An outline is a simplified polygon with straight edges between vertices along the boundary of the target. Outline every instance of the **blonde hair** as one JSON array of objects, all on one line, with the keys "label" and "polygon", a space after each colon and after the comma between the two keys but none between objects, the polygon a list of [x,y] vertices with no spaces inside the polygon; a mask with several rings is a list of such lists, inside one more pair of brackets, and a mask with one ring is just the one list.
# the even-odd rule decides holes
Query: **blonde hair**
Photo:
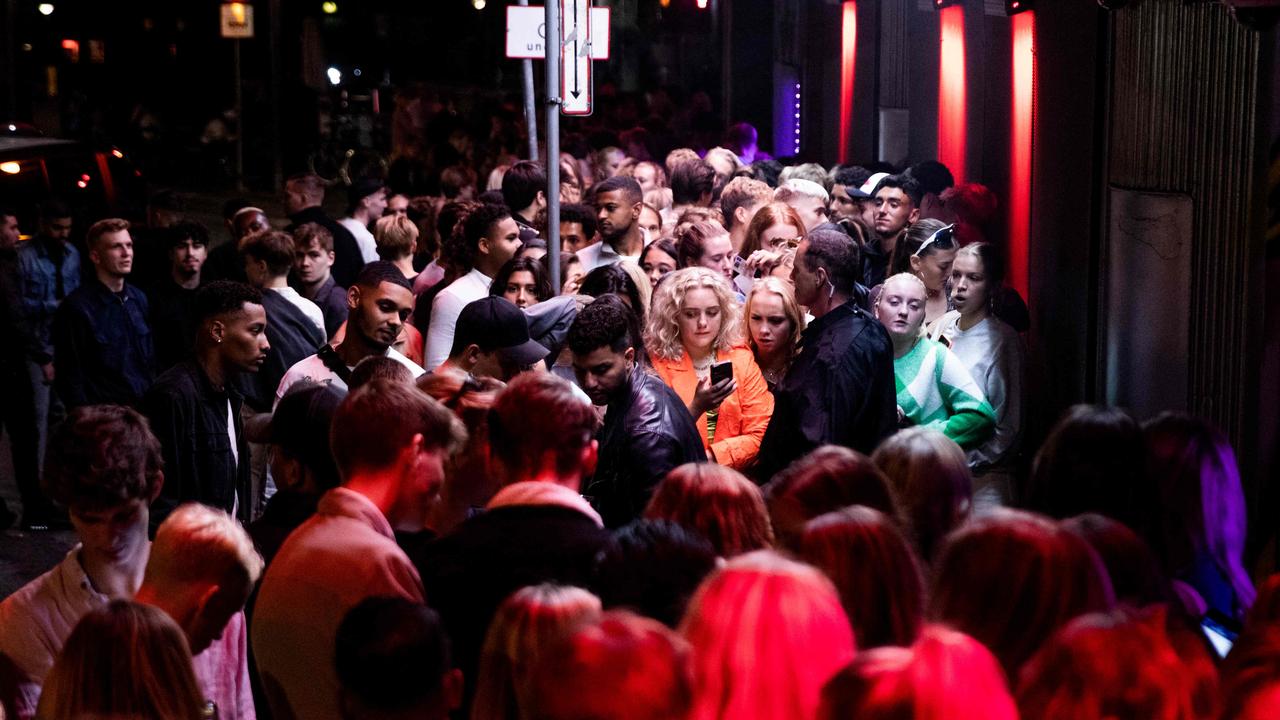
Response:
[{"label": "blonde hair", "polygon": [[774,538],[769,516],[760,488],[736,470],[713,463],[688,463],[671,470],[654,491],[643,517],[652,520],[668,520],[695,531],[709,540],[721,557],[733,557],[747,552],[773,547]]},{"label": "blonde hair", "polygon": [[175,622],[161,609],[125,600],[116,600],[85,615],[72,631],[45,679],[36,715],[43,720],[80,720],[93,717],[126,717],[138,720],[194,720],[202,716],[203,694],[193,672],[190,652],[185,637]]},{"label": "blonde hair", "polygon": [[414,253],[419,235],[419,228],[406,215],[392,215],[379,218],[376,222],[374,235],[378,255],[382,260],[393,261]]},{"label": "blonde hair", "polygon": [[668,153],[664,163],[668,178],[673,174],[676,167],[684,162],[695,161],[700,159],[696,151],[689,148],[676,148]]},{"label": "blonde hair", "polygon": [[[780,296],[784,313],[793,326],[787,340],[793,356],[798,349],[802,333],[806,326],[806,319],[795,298],[793,285],[773,276],[767,276],[755,280],[751,291],[746,298],[742,315],[744,324],[749,321],[753,307],[755,297],[758,293],[767,292]],[[752,351],[758,356],[758,349],[753,338],[746,332],[747,340]]]},{"label": "blonde hair", "polygon": [[708,150],[704,158],[706,162],[710,163],[716,160],[722,160],[729,164],[732,168],[728,174],[730,176],[744,168],[743,164],[737,155],[733,151],[723,147],[715,147]]},{"label": "blonde hair", "polygon": [[690,720],[776,720],[814,720],[822,686],[832,675],[854,657],[855,647],[851,628],[833,584],[819,570],[767,550],[750,553],[733,559],[710,576],[696,592],[680,630],[694,647],[694,705]]},{"label": "blonde hair", "polygon": [[198,503],[187,503],[174,510],[157,529],[145,571],[144,584],[162,589],[189,582],[206,581],[221,583],[232,581],[245,583],[245,587],[252,587],[260,577],[264,563],[245,529],[226,512]]},{"label": "blonde hair", "polygon": [[499,608],[490,625],[484,641],[476,681],[475,699],[470,716],[471,720],[517,720],[528,709],[529,683],[546,650],[556,639],[600,618],[603,605],[597,596],[579,587],[542,584],[522,588],[507,598]]},{"label": "blonde hair", "polygon": [[938,431],[922,427],[913,427],[898,432],[883,441],[870,457],[889,480],[922,558],[929,561],[943,538],[966,519],[969,514],[972,496],[972,476],[963,450],[954,442]]},{"label": "blonde hair", "polygon": [[712,352],[730,349],[741,341],[741,310],[733,293],[722,276],[709,269],[701,267],[687,267],[668,274],[653,292],[652,311],[647,314],[647,325],[645,333],[646,347],[651,354],[667,360],[677,360],[685,356],[678,319],[686,295],[690,290],[702,288],[709,289],[715,294],[721,311],[721,327],[712,344]]},{"label": "blonde hair", "polygon": [[[889,283],[897,281],[910,281],[919,286],[926,298],[928,295],[928,289],[923,280],[913,273],[907,273],[903,272],[890,276],[885,279],[880,287],[879,293],[875,298],[876,317],[879,319],[878,309],[883,301],[887,294]],[[917,337],[922,338],[926,336],[927,332],[927,328],[922,315],[922,319],[916,333]]]}]

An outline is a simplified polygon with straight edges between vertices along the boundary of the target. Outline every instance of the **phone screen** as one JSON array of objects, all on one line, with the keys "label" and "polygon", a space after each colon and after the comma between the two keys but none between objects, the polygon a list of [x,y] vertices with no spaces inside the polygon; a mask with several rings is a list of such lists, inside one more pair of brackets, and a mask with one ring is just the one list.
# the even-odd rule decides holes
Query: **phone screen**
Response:
[{"label": "phone screen", "polygon": [[732,362],[727,360],[716,364],[711,367],[710,377],[713,384],[732,378]]}]

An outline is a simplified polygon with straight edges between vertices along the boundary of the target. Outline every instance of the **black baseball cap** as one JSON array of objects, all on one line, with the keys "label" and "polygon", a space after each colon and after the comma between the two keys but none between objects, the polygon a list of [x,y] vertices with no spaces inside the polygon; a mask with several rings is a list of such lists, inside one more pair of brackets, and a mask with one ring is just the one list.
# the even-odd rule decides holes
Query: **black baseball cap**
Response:
[{"label": "black baseball cap", "polygon": [[549,352],[545,347],[530,338],[527,319],[522,311],[507,299],[499,296],[489,296],[470,303],[463,308],[456,322],[454,348],[475,344],[487,353],[497,351],[504,360],[521,367],[530,366],[546,358]]},{"label": "black baseball cap", "polygon": [[348,202],[349,208],[354,209],[363,199],[376,193],[385,187],[385,183],[381,180],[376,178],[360,178],[353,181],[348,190]]}]

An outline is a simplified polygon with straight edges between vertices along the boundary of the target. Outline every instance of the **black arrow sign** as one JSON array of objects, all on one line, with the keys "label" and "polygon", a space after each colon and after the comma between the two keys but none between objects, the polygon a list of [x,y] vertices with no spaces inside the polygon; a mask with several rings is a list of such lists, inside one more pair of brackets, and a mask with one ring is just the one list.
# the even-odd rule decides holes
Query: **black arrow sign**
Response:
[{"label": "black arrow sign", "polygon": [[578,33],[580,29],[577,25],[578,21],[578,0],[574,0],[573,5],[574,29],[573,35],[574,43],[574,87],[572,94],[576,100],[580,94],[579,86],[578,63]]}]

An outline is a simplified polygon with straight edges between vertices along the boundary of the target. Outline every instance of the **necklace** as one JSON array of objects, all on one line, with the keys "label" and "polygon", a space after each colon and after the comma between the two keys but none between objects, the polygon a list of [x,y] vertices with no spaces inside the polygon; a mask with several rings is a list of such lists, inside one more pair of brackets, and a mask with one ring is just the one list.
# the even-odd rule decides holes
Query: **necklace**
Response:
[{"label": "necklace", "polygon": [[708,356],[703,360],[691,360],[693,368],[697,371],[704,371],[709,369],[714,362],[714,354]]}]

